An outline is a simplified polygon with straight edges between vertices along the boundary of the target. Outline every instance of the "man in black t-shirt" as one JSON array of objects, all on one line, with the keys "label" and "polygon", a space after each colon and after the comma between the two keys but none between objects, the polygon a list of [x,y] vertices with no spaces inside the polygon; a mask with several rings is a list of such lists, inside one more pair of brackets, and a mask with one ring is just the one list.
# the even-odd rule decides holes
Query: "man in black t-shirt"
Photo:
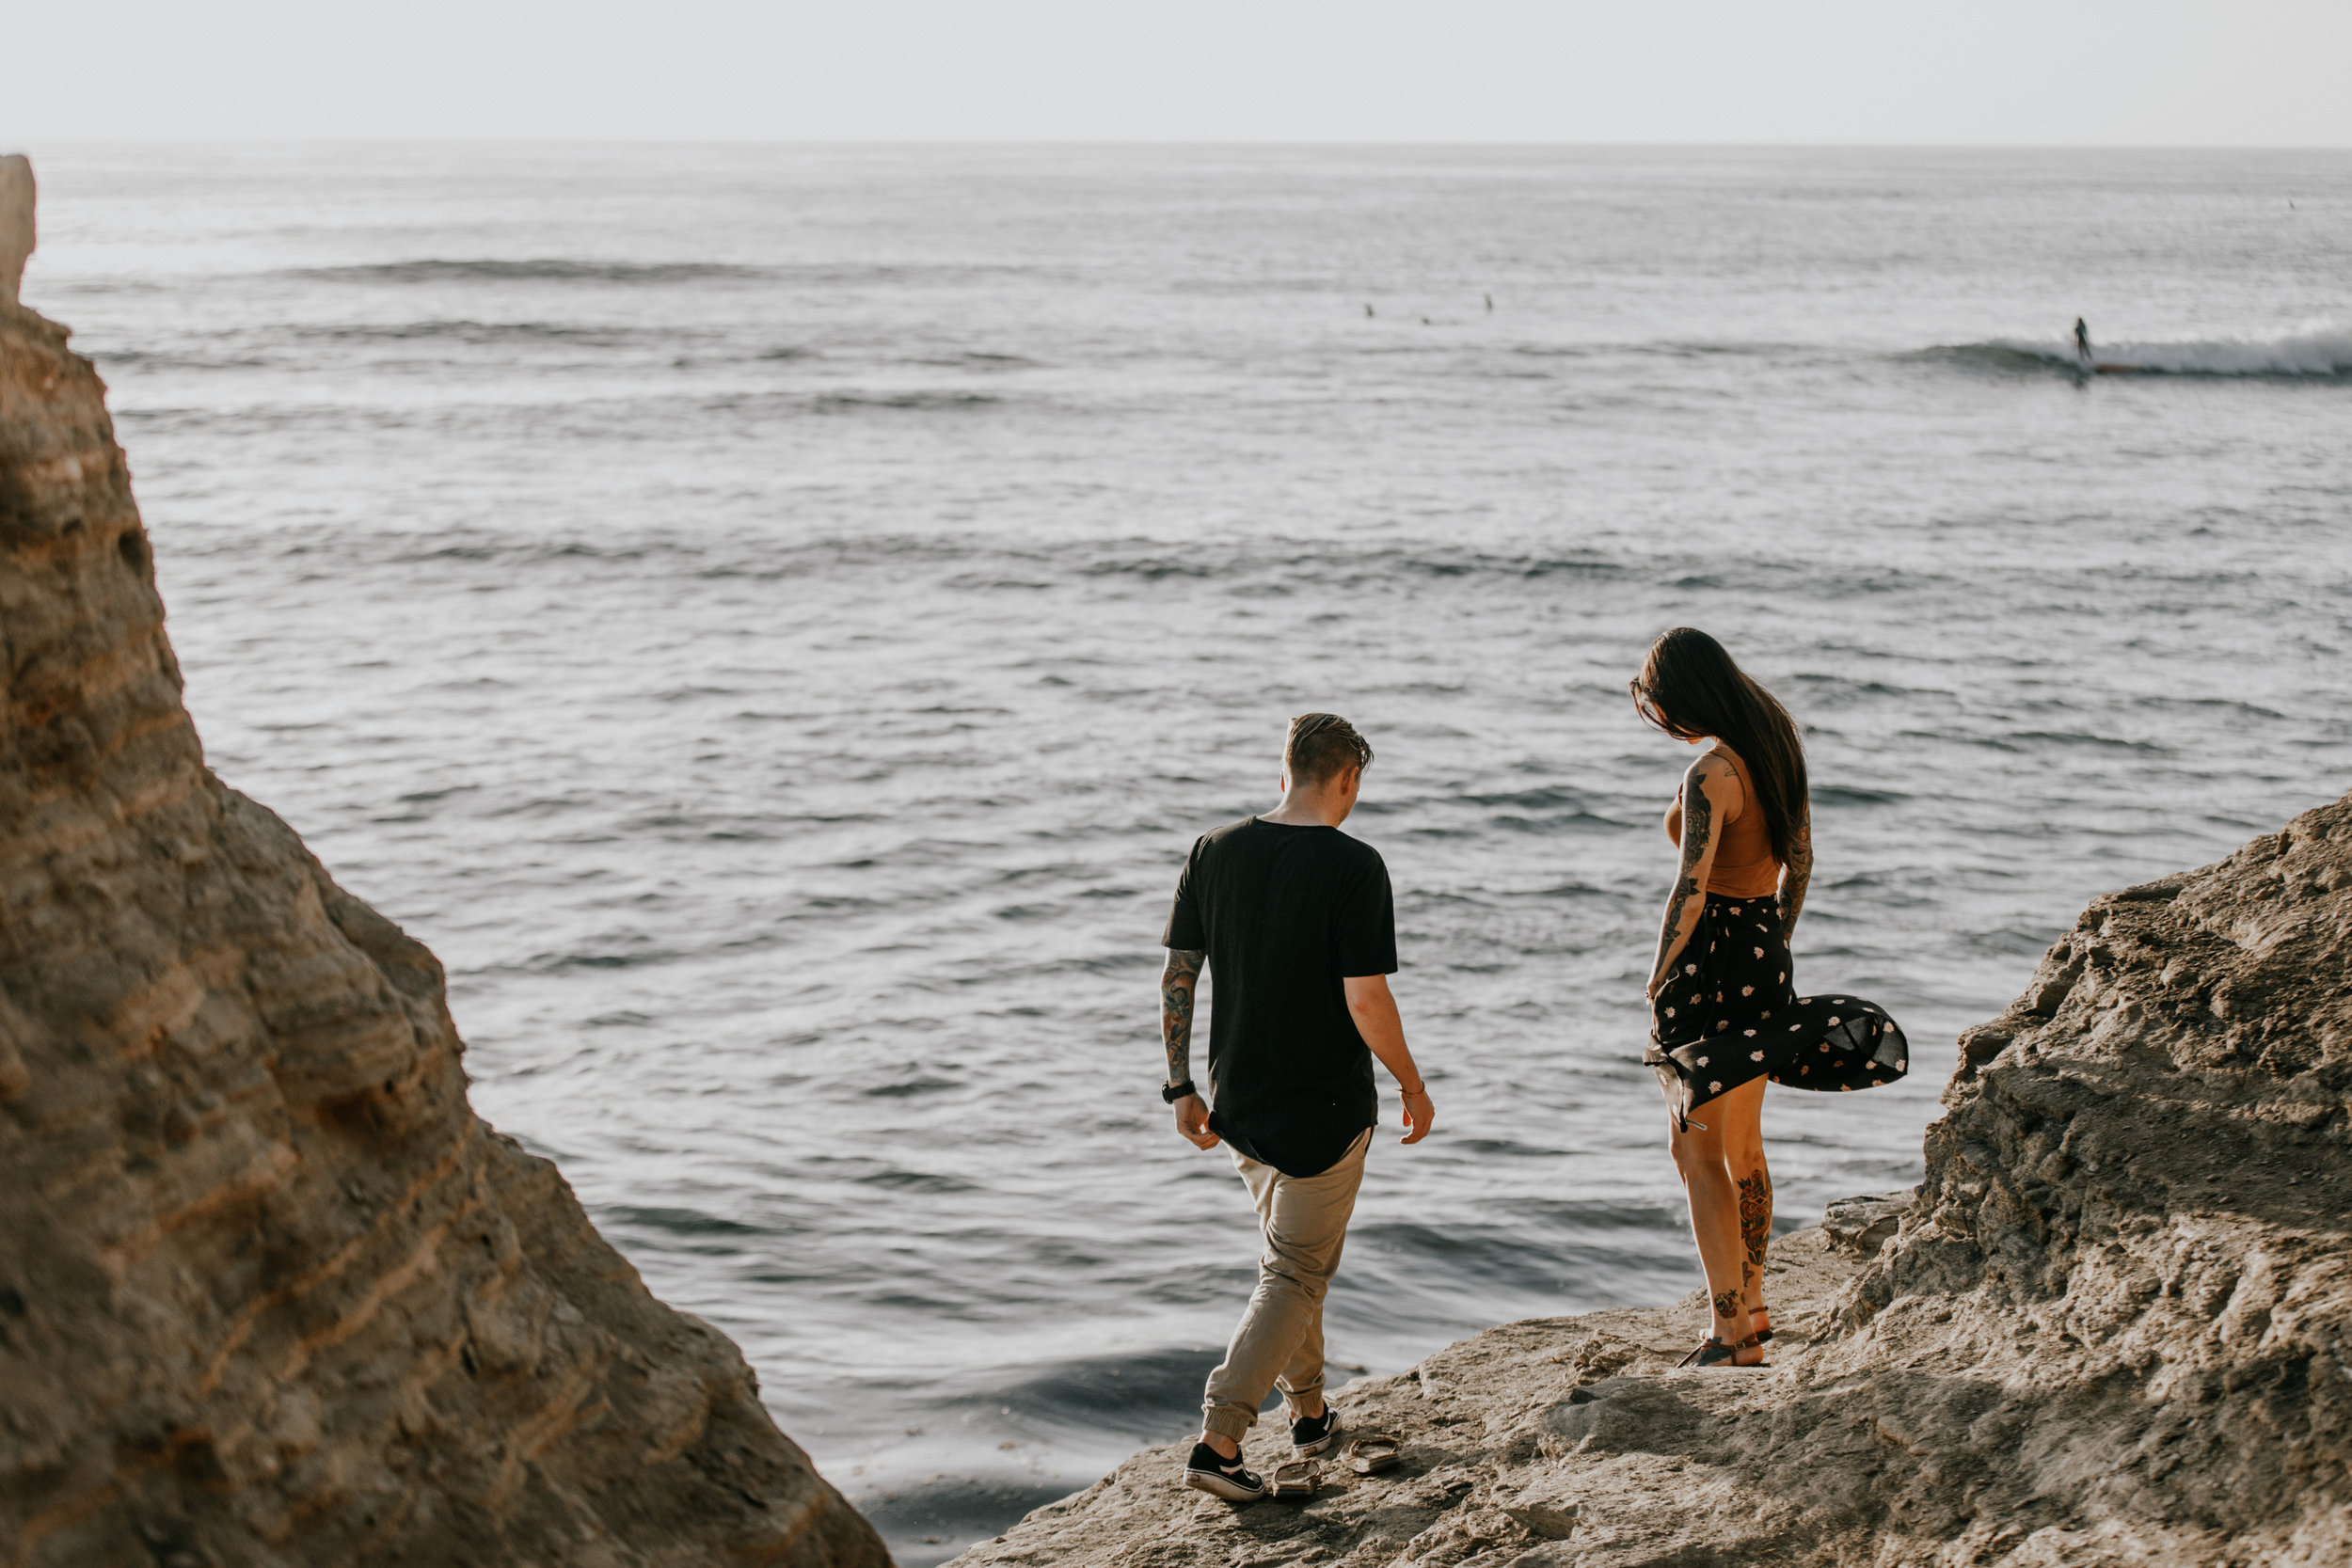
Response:
[{"label": "man in black t-shirt", "polygon": [[[1325,1405],[1322,1309],[1357,1194],[1377,1103],[1371,1060],[1376,1055],[1403,1087],[1406,1144],[1426,1136],[1435,1113],[1408,1050],[1385,975],[1397,970],[1391,892],[1380,854],[1338,830],[1354,806],[1372,748],[1338,715],[1310,713],[1293,721],[1286,748],[1280,808],[1204,834],[1187,858],[1166,930],[1162,1009],[1168,1078],[1164,1089],[1181,1134],[1203,1150],[1228,1143],[1259,1212],[1265,1244],[1258,1287],[1203,1397],[1203,1428],[1184,1472],[1184,1483],[1232,1501],[1256,1501],[1269,1488],[1239,1461],[1239,1445],[1272,1386],[1283,1389],[1298,1459],[1323,1453],[1337,1435],[1337,1416]],[[1204,966],[1215,981],[1215,1028],[1208,1053],[1213,1111],[1189,1077],[1193,995]]]}]

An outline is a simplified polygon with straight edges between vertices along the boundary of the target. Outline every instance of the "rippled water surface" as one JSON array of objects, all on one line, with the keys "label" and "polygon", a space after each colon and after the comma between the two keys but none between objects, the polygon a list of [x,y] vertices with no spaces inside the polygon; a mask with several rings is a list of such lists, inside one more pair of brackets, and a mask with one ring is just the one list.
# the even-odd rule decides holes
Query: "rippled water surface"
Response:
[{"label": "rippled water surface", "polygon": [[[1635,723],[1622,689],[1648,638],[1678,622],[1714,629],[1796,709],[1815,761],[1820,874],[1797,944],[1801,984],[1851,986],[1899,1011],[1925,1069],[1884,1093],[1768,1101],[1783,1224],[1913,1179],[1953,1032],[1998,1009],[2089,895],[2216,856],[2351,784],[2352,155],[1492,150],[52,150],[28,301],[72,325],[111,383],[199,722],[219,771],[289,817],[341,878],[443,956],[483,1114],[560,1162],[596,1221],[663,1294],[741,1341],[780,1419],[920,1564],[1099,1472],[1138,1442],[1180,1435],[1252,1276],[1253,1218],[1227,1162],[1177,1141],[1156,1097],[1155,943],[1177,864],[1197,832],[1269,804],[1285,716],[1341,710],[1380,749],[1355,823],[1391,865],[1406,967],[1395,985],[1440,1109],[1428,1145],[1377,1147],[1331,1314],[1334,1355],[1382,1371],[1497,1320],[1673,1296],[1696,1282],[1641,1040],[1640,981],[1671,862],[1658,821],[1687,752]],[[2137,373],[2078,377],[2060,343],[2075,314]]]}]

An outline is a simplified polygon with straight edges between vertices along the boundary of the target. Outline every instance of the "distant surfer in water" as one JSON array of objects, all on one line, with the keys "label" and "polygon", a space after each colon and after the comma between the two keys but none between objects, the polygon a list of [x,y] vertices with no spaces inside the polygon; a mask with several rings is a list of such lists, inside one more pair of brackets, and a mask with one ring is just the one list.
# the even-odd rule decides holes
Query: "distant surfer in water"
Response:
[{"label": "distant surfer in water", "polygon": [[2074,325],[2074,335],[2080,362],[2087,368],[2092,365],[2093,361],[2091,346],[2085,320],[2078,317]]}]

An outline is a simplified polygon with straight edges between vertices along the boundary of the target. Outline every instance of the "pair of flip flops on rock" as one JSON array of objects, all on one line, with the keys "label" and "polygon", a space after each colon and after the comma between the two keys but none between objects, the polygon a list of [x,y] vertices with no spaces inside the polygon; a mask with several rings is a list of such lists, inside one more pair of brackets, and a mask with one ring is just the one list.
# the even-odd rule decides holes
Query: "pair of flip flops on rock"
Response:
[{"label": "pair of flip flops on rock", "polygon": [[[1393,1467],[1401,1459],[1401,1440],[1391,1435],[1374,1433],[1351,1441],[1343,1451],[1343,1463],[1356,1474],[1370,1476]],[[1314,1496],[1320,1486],[1321,1464],[1312,1459],[1289,1462],[1276,1468],[1269,1479],[1268,1497],[1279,1499],[1300,1498]]]}]

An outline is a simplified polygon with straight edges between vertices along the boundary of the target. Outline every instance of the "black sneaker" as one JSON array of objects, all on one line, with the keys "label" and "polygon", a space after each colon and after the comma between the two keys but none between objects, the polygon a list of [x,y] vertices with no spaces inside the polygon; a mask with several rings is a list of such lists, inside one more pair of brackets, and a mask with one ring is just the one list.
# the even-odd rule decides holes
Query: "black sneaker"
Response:
[{"label": "black sneaker", "polygon": [[1341,1427],[1336,1410],[1327,1404],[1324,1414],[1314,1418],[1292,1422],[1291,1433],[1295,1458],[1310,1459],[1318,1456],[1330,1448]]},{"label": "black sneaker", "polygon": [[1269,1496],[1269,1489],[1262,1479],[1245,1467],[1239,1456],[1227,1461],[1206,1443],[1197,1443],[1192,1450],[1183,1479],[1185,1485],[1232,1502],[1253,1502]]}]

